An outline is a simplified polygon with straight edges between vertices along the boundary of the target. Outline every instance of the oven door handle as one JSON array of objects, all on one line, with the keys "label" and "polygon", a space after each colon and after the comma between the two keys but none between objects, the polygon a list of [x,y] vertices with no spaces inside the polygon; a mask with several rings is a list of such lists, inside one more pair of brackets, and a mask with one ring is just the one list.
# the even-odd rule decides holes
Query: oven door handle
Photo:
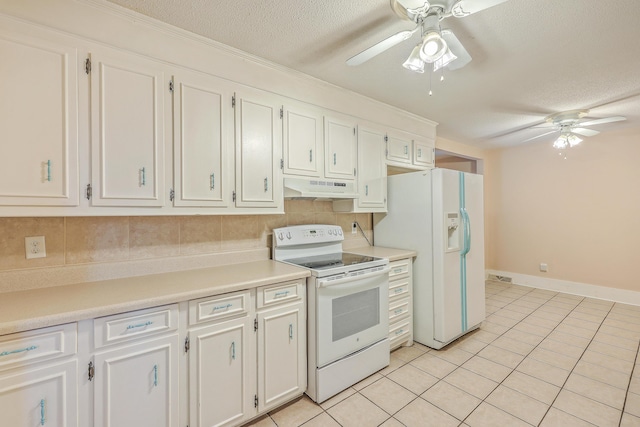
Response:
[{"label": "oven door handle", "polygon": [[371,277],[380,276],[389,273],[390,269],[391,268],[387,267],[382,270],[379,270],[361,275],[353,276],[348,276],[343,278],[331,280],[321,279],[317,280],[317,287],[320,288],[333,286],[355,281],[356,280],[366,279]]}]

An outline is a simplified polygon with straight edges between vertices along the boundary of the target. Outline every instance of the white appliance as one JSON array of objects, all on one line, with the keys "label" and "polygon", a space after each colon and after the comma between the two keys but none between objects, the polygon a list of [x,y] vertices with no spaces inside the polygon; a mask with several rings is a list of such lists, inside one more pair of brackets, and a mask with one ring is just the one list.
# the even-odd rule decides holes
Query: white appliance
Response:
[{"label": "white appliance", "polygon": [[479,327],[485,316],[484,224],[483,215],[483,176],[444,169],[433,170],[395,175],[388,178],[388,213],[374,215],[374,237],[376,245],[415,250],[417,254],[413,267],[414,315],[414,340],[435,349],[439,349],[466,333]]},{"label": "white appliance", "polygon": [[388,365],[390,358],[388,315],[388,260],[349,253],[342,251],[343,232],[341,226],[325,225],[303,225],[273,229],[273,259],[310,269],[312,276],[307,279],[308,315],[308,385],[307,394],[315,401],[320,403]]}]

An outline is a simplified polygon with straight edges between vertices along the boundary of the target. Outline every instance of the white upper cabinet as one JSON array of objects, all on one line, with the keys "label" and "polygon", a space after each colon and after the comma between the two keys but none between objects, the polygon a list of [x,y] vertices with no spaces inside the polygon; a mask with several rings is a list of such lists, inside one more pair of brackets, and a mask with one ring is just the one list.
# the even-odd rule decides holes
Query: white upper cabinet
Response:
[{"label": "white upper cabinet", "polygon": [[280,116],[281,105],[275,96],[256,90],[247,89],[236,93],[235,101],[236,151],[236,206],[241,207],[275,208],[283,211],[283,199],[282,176],[280,168],[282,140],[282,126]]},{"label": "white upper cabinet", "polygon": [[298,175],[312,177],[320,177],[322,173],[323,121],[322,111],[311,106],[307,106],[301,103],[286,103],[283,110],[283,139],[284,175]]},{"label": "white upper cabinet", "polygon": [[0,145],[0,205],[38,206],[78,206],[78,108],[77,49],[57,42],[54,36],[45,40],[0,31],[0,128],[3,136]]},{"label": "white upper cabinet", "polygon": [[413,146],[414,152],[414,164],[418,166],[423,166],[427,168],[435,168],[435,141],[432,139],[421,137],[415,137]]},{"label": "white upper cabinet", "polygon": [[174,166],[174,206],[211,207],[229,207],[232,193],[233,165],[233,115],[232,100],[234,92],[230,83],[205,74],[185,71],[174,74],[173,82]]},{"label": "white upper cabinet", "polygon": [[371,208],[378,208],[385,212],[387,195],[386,186],[386,166],[384,160],[384,152],[385,136],[384,132],[371,128],[358,126],[358,189],[359,197],[357,200],[358,207],[370,211],[379,211]]},{"label": "white upper cabinet", "polygon": [[162,64],[141,57],[106,49],[91,52],[91,112],[92,204],[99,206],[162,206],[164,202],[164,178],[165,92],[169,90]]},{"label": "white upper cabinet", "polygon": [[412,164],[412,139],[407,135],[398,133],[388,132],[386,155],[387,160],[394,162],[406,164]]},{"label": "white upper cabinet", "polygon": [[347,119],[325,116],[324,120],[325,164],[325,173],[326,177],[343,179],[348,180],[354,180],[356,172],[357,145],[356,128],[355,122]]}]

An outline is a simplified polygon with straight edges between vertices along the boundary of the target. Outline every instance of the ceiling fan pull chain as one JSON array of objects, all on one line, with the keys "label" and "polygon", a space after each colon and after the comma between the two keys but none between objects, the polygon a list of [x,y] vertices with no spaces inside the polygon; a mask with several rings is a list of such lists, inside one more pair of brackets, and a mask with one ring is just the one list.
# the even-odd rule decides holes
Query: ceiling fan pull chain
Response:
[{"label": "ceiling fan pull chain", "polygon": [[432,79],[433,71],[431,67],[430,66],[429,79],[429,96],[432,96]]}]

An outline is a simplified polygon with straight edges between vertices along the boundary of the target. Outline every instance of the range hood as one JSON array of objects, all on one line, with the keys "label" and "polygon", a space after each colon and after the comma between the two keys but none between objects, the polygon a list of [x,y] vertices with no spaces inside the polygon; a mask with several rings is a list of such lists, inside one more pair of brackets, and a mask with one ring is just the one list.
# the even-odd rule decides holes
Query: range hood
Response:
[{"label": "range hood", "polygon": [[358,195],[355,188],[355,182],[351,181],[331,180],[327,180],[311,178],[284,178],[284,198],[291,198],[328,199],[357,199]]}]

